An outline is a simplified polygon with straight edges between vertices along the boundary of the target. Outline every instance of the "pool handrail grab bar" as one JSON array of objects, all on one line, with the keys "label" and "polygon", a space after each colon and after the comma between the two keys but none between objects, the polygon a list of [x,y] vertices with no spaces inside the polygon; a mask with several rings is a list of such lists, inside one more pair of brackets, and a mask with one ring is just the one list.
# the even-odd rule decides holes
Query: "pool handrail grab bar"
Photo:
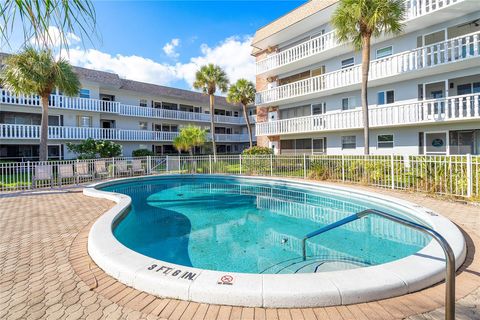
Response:
[{"label": "pool handrail grab bar", "polygon": [[302,240],[302,248],[303,260],[306,261],[306,241],[311,238],[333,229],[362,218],[371,214],[377,215],[387,219],[417,230],[429,235],[439,243],[443,250],[446,258],[446,270],[445,283],[446,287],[445,300],[445,320],[454,320],[455,318],[455,267],[455,257],[452,249],[444,237],[434,230],[430,228],[414,222],[374,209],[367,209],[330,224],[306,235]]}]

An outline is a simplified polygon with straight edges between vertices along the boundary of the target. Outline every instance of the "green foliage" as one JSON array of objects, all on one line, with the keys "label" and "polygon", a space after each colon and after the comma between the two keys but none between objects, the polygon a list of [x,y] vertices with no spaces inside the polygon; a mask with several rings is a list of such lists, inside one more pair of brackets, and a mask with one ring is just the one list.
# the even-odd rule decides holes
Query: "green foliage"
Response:
[{"label": "green foliage", "polygon": [[67,60],[63,59],[55,60],[50,50],[36,50],[31,47],[27,47],[23,52],[9,56],[3,61],[4,65],[0,74],[0,81],[3,86],[17,94],[34,95],[38,95],[42,97],[48,97],[56,87],[67,96],[73,96],[77,95],[80,88],[80,82],[72,67]]},{"label": "green foliage", "polygon": [[364,37],[373,37],[377,38],[383,34],[398,34],[403,31],[403,26],[402,22],[405,16],[405,10],[404,0],[341,0],[336,10],[333,15],[331,22],[336,31],[337,38],[341,42],[351,42],[356,50],[361,50],[363,46],[363,41]]},{"label": "green foliage", "polygon": [[122,150],[121,145],[115,143],[111,141],[105,140],[95,140],[90,138],[79,144],[76,144],[68,142],[66,144],[68,149],[78,155],[78,159],[93,159],[98,157],[103,158],[116,157],[122,155]]},{"label": "green foliage", "polygon": [[228,103],[239,103],[242,105],[243,113],[247,126],[249,137],[249,143],[251,149],[253,147],[252,130],[251,130],[249,118],[247,114],[247,106],[255,103],[255,94],[256,92],[255,85],[251,82],[245,79],[239,79],[235,84],[230,87],[228,92],[227,99]]},{"label": "green foliage", "polygon": [[253,146],[255,147],[253,147],[243,150],[242,154],[245,155],[251,155],[249,156],[258,155],[269,155],[273,154],[273,150],[267,147]]},{"label": "green foliage", "polygon": [[154,155],[152,151],[148,149],[138,149],[133,151],[132,152],[132,156],[135,157],[141,157],[152,156]]},{"label": "green foliage", "polygon": [[224,70],[220,67],[213,64],[209,64],[201,67],[199,71],[196,72],[195,78],[195,82],[193,83],[193,87],[198,90],[202,90],[203,94],[214,95],[217,89],[222,92],[226,92],[228,87],[229,80]]},{"label": "green foliage", "polygon": [[[32,38],[38,45],[43,47],[52,46],[59,41],[62,48],[68,48],[69,42],[68,35],[73,34],[90,39],[91,35],[95,29],[96,19],[95,9],[91,0],[30,0],[26,1],[10,0],[3,0],[0,4],[0,35],[7,44],[14,29],[21,28],[24,34],[24,42],[26,43]],[[56,33],[48,31],[53,25],[58,29],[59,33],[58,40]]]},{"label": "green foliage", "polygon": [[206,131],[197,126],[188,125],[190,126],[185,127],[181,129],[179,135],[173,140],[173,144],[178,151],[187,151],[191,154],[193,153],[193,149],[196,147],[202,146],[206,141],[207,136]]},{"label": "green foliage", "polygon": [[231,85],[228,91],[227,100],[230,103],[239,103],[243,105],[243,106],[247,106],[255,102],[255,95],[256,91],[255,86],[252,82],[245,79],[239,79],[235,84]]}]

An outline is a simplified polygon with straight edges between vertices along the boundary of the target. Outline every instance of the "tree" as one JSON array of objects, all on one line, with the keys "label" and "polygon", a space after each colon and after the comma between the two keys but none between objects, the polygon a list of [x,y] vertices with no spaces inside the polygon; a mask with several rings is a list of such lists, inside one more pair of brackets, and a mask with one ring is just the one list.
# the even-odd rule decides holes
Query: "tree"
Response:
[{"label": "tree", "polygon": [[226,74],[220,67],[213,64],[203,65],[196,73],[195,80],[193,87],[198,90],[202,90],[203,93],[209,95],[210,103],[210,113],[211,117],[210,126],[210,131],[212,142],[213,153],[214,157],[214,161],[216,161],[216,152],[215,131],[214,114],[215,94],[218,89],[222,92],[227,92],[228,82],[229,82]]},{"label": "tree", "polygon": [[118,144],[108,140],[95,140],[89,137],[88,139],[79,144],[67,142],[66,145],[68,149],[78,155],[79,159],[94,159],[99,157],[102,158],[108,158],[120,156],[122,152],[122,147]]},{"label": "tree", "polygon": [[50,95],[56,87],[67,96],[76,96],[80,88],[80,83],[78,78],[72,67],[67,60],[61,58],[57,60],[54,59],[50,50],[43,50],[37,51],[32,48],[26,48],[23,52],[9,56],[2,62],[4,63],[0,75],[0,83],[9,90],[13,91],[15,94],[38,95],[41,99],[42,112],[40,136],[39,157],[40,161],[47,161],[48,153],[48,122],[49,100]]},{"label": "tree", "polygon": [[[55,42],[60,42],[60,47],[68,48],[71,35],[90,38],[90,36],[95,29],[96,21],[96,15],[93,3],[89,0],[26,0],[22,1],[14,0],[4,0],[0,2],[0,35],[8,45],[11,34],[20,23],[24,34],[25,43],[33,37],[37,45],[47,46]],[[49,32],[51,27],[57,27],[59,34],[53,35]],[[52,39],[56,36],[59,39]]]},{"label": "tree", "polygon": [[249,119],[247,112],[247,106],[253,104],[255,101],[255,92],[256,94],[255,86],[253,83],[245,79],[239,79],[235,84],[230,87],[228,92],[227,99],[228,103],[240,103],[243,108],[243,112],[246,123],[249,136],[249,147],[252,148],[253,144],[252,132]]},{"label": "tree", "polygon": [[179,134],[173,141],[174,146],[179,152],[184,151],[188,151],[191,156],[193,155],[193,148],[201,146],[206,142],[206,131],[197,126],[188,126],[181,129]]},{"label": "tree", "polygon": [[404,20],[405,12],[404,0],[341,0],[338,7],[333,15],[331,23],[336,30],[336,36],[340,42],[351,42],[357,51],[362,51],[362,73],[361,96],[364,126],[365,154],[369,154],[369,121],[367,92],[368,84],[368,78],[370,63],[370,48],[372,36],[374,39],[384,34],[398,34],[402,32],[403,28],[402,20]]}]

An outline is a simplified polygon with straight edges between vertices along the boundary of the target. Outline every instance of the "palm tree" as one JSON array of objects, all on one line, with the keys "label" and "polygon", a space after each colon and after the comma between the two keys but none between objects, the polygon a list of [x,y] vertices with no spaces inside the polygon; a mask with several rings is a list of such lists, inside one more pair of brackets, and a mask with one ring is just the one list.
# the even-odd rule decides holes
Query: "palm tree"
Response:
[{"label": "palm tree", "polygon": [[214,114],[215,94],[218,88],[223,93],[227,91],[228,84],[229,82],[226,74],[220,67],[213,64],[209,64],[201,67],[196,73],[196,79],[194,83],[193,82],[193,87],[198,90],[202,90],[203,93],[209,95],[210,103],[210,112],[211,118],[210,127],[214,160],[216,163],[216,152],[215,131]]},{"label": "palm tree", "polygon": [[[68,49],[69,41],[69,35],[74,34],[82,39],[86,36],[89,40],[92,33],[95,29],[96,17],[95,9],[91,0],[31,0],[27,1],[9,0],[4,0],[0,5],[0,37],[8,44],[12,32],[20,25],[24,34],[24,41],[27,42],[32,38],[36,40],[37,44],[47,46],[55,40],[60,42],[60,46]],[[49,34],[49,30],[53,25],[59,30],[59,39],[52,39],[53,35]]]},{"label": "palm tree", "polygon": [[246,123],[248,131],[250,148],[253,148],[252,130],[251,130],[249,118],[247,114],[247,106],[253,104],[255,101],[255,94],[256,92],[255,85],[251,82],[245,79],[239,79],[235,84],[230,87],[228,92],[227,99],[228,103],[238,103],[242,104],[243,109],[243,113]]},{"label": "palm tree", "polygon": [[184,151],[189,151],[189,153],[192,157],[194,148],[201,146],[206,142],[206,131],[197,126],[193,126],[189,125],[189,126],[182,128],[179,134],[173,141],[174,146],[179,152]]},{"label": "palm tree", "polygon": [[41,99],[42,114],[40,135],[39,158],[41,162],[47,160],[48,154],[48,126],[49,96],[56,87],[67,96],[74,96],[78,94],[80,87],[80,83],[78,78],[71,65],[65,59],[54,60],[51,51],[47,50],[43,50],[37,51],[32,48],[26,48],[23,52],[9,56],[3,61],[4,65],[0,74],[0,82],[3,86],[17,94],[32,95],[38,95]]},{"label": "palm tree", "polygon": [[365,154],[369,154],[369,126],[368,103],[367,93],[370,62],[370,46],[372,37],[376,38],[384,34],[398,34],[402,32],[403,28],[402,20],[404,20],[405,12],[404,0],[341,0],[338,7],[333,15],[331,23],[336,30],[336,36],[340,42],[351,42],[357,51],[362,51],[362,75],[361,96],[364,126]]}]

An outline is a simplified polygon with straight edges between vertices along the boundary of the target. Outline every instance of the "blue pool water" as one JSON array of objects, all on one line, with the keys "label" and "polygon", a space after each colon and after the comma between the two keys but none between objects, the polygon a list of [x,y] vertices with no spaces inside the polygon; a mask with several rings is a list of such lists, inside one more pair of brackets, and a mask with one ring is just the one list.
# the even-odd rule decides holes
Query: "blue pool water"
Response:
[{"label": "blue pool water", "polygon": [[307,246],[308,259],[303,262],[301,241],[305,234],[352,214],[368,208],[373,208],[397,215],[403,215],[387,205],[374,205],[355,198],[354,193],[346,198],[329,191],[309,190],[297,186],[285,185],[259,180],[218,177],[166,177],[158,179],[130,181],[104,187],[102,190],[128,194],[132,199],[132,207],[128,214],[118,222],[113,231],[116,238],[128,248],[150,257],[173,263],[205,269],[232,272],[259,273],[283,273],[320,272],[380,264],[399,259],[415,253],[427,245],[430,239],[421,233],[376,216],[370,216],[310,239]]}]

